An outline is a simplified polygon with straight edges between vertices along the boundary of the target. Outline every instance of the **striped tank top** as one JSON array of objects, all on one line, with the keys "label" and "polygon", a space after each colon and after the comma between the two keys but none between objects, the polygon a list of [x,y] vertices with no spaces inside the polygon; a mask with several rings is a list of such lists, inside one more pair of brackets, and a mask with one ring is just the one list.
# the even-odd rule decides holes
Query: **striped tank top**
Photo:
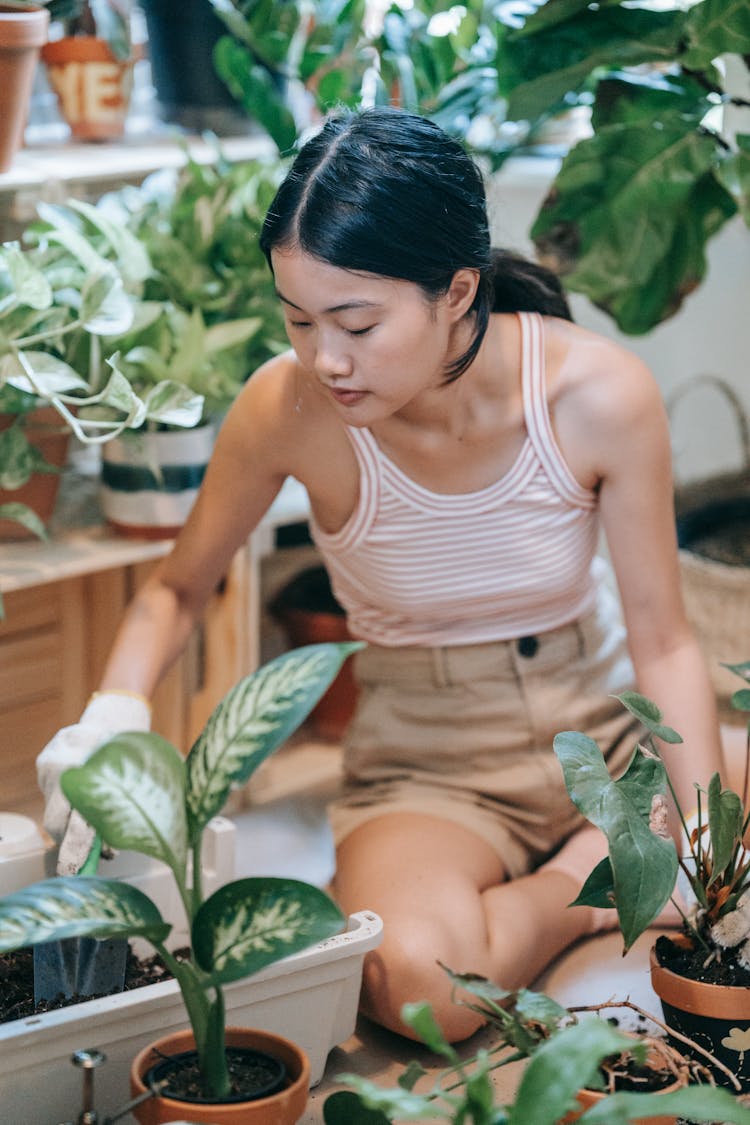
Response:
[{"label": "striped tank top", "polygon": [[522,389],[527,436],[512,467],[498,480],[482,490],[459,494],[434,493],[411,479],[381,451],[369,429],[347,428],[359,463],[360,483],[358,505],[345,525],[336,533],[327,533],[311,520],[311,534],[325,561],[336,596],[346,611],[353,636],[384,646],[468,644],[511,639],[552,629],[571,622],[594,607],[597,591],[598,508],[596,494],[580,486],[567,466],[552,431],[545,391],[543,320],[538,314],[519,314],[522,344]]}]

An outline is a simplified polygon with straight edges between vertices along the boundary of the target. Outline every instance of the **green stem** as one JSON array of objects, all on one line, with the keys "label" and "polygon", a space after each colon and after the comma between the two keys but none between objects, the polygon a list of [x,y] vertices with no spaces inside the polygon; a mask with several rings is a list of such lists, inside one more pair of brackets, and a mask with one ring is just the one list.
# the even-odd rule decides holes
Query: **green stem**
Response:
[{"label": "green stem", "polygon": [[77,320],[67,325],[44,331],[30,336],[17,339],[13,341],[12,345],[14,349],[22,349],[67,334],[83,325],[83,321]]},{"label": "green stem", "polygon": [[209,1014],[206,1027],[206,1035],[202,1050],[199,1054],[200,1067],[208,1092],[217,1099],[225,1098],[230,1092],[230,1082],[226,1054],[225,1025],[225,1007],[223,993],[219,986],[215,986],[215,998],[209,1009]]}]

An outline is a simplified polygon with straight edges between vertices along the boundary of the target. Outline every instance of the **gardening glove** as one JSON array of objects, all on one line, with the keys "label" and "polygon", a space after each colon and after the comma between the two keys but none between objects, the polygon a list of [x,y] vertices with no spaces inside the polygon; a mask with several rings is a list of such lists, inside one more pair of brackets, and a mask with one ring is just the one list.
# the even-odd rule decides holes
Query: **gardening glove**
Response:
[{"label": "gardening glove", "polygon": [[44,827],[60,845],[57,868],[58,874],[76,874],[85,861],[93,843],[94,831],[78,813],[72,811],[60,788],[60,776],[66,769],[82,764],[97,747],[116,734],[126,731],[148,731],[150,727],[150,705],[144,697],[124,691],[95,692],[77,724],[61,729],[40,753],[36,761],[38,782],[45,800]]}]

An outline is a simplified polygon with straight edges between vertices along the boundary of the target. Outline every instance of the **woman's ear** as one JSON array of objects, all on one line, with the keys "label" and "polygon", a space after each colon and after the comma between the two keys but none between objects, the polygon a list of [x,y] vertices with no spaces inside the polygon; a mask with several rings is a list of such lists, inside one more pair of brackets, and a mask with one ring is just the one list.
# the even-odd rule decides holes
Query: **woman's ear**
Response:
[{"label": "woman's ear", "polygon": [[464,268],[459,270],[454,274],[445,298],[448,310],[456,320],[461,319],[470,309],[475,297],[479,282],[479,271]]}]

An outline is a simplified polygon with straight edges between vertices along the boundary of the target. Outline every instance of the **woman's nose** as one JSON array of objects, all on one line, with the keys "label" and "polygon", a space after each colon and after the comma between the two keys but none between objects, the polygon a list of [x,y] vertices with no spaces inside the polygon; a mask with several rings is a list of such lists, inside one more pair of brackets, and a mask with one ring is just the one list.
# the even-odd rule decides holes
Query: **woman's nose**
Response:
[{"label": "woman's nose", "polygon": [[315,359],[315,371],[322,379],[344,377],[350,375],[352,371],[351,359],[343,348],[337,347],[329,342],[320,341],[316,350]]}]

